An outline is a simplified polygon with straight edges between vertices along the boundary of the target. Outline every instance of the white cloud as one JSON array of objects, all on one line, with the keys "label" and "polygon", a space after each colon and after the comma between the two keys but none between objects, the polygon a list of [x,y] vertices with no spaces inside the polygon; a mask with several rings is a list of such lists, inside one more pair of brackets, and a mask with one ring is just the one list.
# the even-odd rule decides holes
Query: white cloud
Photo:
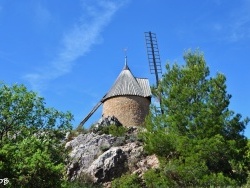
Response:
[{"label": "white cloud", "polygon": [[32,73],[25,75],[25,79],[29,81],[33,89],[39,91],[46,88],[47,83],[51,80],[55,79],[71,71],[73,65],[75,60],[80,57],[84,55],[89,51],[90,51],[92,46],[99,43],[101,40],[101,33],[105,27],[110,21],[114,15],[128,0],[82,0],[82,6],[84,14],[68,33],[66,33],[62,39],[62,46],[60,52],[56,54],[56,58],[52,61],[45,67],[40,67],[36,73]]}]

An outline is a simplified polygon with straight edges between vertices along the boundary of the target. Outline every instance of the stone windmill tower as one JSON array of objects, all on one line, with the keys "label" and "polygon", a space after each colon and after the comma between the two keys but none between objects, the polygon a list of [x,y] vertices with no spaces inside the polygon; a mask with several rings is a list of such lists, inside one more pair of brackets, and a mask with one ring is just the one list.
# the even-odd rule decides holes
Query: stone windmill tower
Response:
[{"label": "stone windmill tower", "polygon": [[148,79],[144,78],[138,78],[134,77],[128,66],[127,61],[127,57],[125,57],[125,65],[115,82],[109,91],[102,100],[103,106],[103,112],[102,116],[105,117],[110,116],[114,116],[125,126],[138,126],[143,124],[145,120],[146,115],[148,115],[149,111],[149,107],[151,100],[151,91]]},{"label": "stone windmill tower", "polygon": [[128,66],[127,61],[127,57],[125,57],[125,65],[118,77],[109,91],[81,122],[79,126],[83,126],[84,124],[103,103],[103,108],[102,117],[115,116],[123,126],[139,126],[144,123],[145,119],[149,112],[149,106],[151,102],[151,91],[148,79],[144,78],[140,78],[134,77]]},{"label": "stone windmill tower", "polygon": [[[134,77],[129,68],[127,62],[127,57],[125,57],[125,65],[115,82],[109,91],[96,105],[85,118],[81,121],[79,126],[83,126],[84,124],[103,103],[103,111],[102,116],[105,117],[110,116],[114,116],[125,126],[138,126],[143,124],[146,116],[149,112],[149,106],[151,102],[151,91],[148,79],[144,78],[140,78]],[[158,87],[159,81],[159,75],[162,74],[160,57],[159,52],[156,36],[156,34],[149,31],[150,32],[145,32],[146,45],[149,63],[150,70],[151,74],[155,74],[156,78],[156,84]],[[158,97],[162,115],[163,111],[161,103],[161,93]]]}]

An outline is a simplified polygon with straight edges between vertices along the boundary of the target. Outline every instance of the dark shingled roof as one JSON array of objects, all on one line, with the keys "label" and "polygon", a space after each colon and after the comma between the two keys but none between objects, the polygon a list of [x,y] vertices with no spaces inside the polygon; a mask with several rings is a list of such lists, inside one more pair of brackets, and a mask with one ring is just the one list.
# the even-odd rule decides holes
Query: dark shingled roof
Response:
[{"label": "dark shingled roof", "polygon": [[126,62],[125,61],[125,65],[123,69],[119,75],[115,82],[108,93],[104,96],[103,101],[111,97],[118,96],[128,95],[132,95],[144,97],[149,97],[152,95],[149,83],[149,80],[144,78],[135,78],[131,72]]}]

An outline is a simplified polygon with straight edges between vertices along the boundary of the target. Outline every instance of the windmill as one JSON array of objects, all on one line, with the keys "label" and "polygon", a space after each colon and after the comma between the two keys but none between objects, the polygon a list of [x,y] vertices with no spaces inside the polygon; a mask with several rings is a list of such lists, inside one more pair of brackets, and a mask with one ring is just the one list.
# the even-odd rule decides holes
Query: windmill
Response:
[{"label": "windmill", "polygon": [[[157,42],[156,34],[149,31],[150,32],[145,32],[145,37],[147,53],[149,65],[150,73],[155,75],[156,81],[156,85],[158,88],[159,84],[159,77],[162,73],[161,62],[160,57],[159,50]],[[162,115],[163,113],[163,111],[161,103],[162,103],[161,97],[161,93],[158,97],[159,97],[159,101],[161,110]]]},{"label": "windmill", "polygon": [[110,90],[104,96],[94,107],[84,119],[80,123],[79,127],[83,126],[98,108],[103,104],[102,118],[111,117],[116,117],[122,125],[127,126],[139,126],[143,124],[146,116],[149,112],[149,108],[151,100],[151,91],[149,81],[147,78],[143,78],[135,77],[132,73],[128,65],[126,53],[126,48],[125,51],[125,62],[124,66],[122,70],[118,76]]},{"label": "windmill", "polygon": [[[151,96],[151,92],[149,83],[147,78],[140,78],[134,77],[129,68],[127,62],[126,49],[124,49],[125,55],[125,65],[115,82],[108,93],[99,101],[89,113],[80,123],[79,127],[83,126],[99,107],[103,104],[103,116],[110,115],[111,111],[113,116],[117,117],[121,116],[120,119],[125,122],[126,125],[128,119],[139,122],[140,125],[144,120],[146,115],[148,114]],[[162,73],[159,51],[155,34],[150,32],[145,32],[147,51],[149,63],[150,70],[151,74],[155,74],[157,87],[159,83],[159,74],[163,74]],[[130,116],[124,116],[124,114],[130,114],[131,118],[126,118]],[[124,106],[118,101],[124,101]],[[159,96],[160,105],[161,107],[161,96]],[[116,108],[118,103],[120,108]],[[140,115],[136,114],[140,111]],[[162,115],[164,110],[161,110]],[[131,117],[133,116],[139,116],[137,117]],[[137,122],[133,123],[137,125]],[[118,98],[120,100],[115,100]],[[137,112],[132,112],[134,110]],[[126,105],[130,103],[130,105]],[[133,106],[133,108],[130,107]]]}]

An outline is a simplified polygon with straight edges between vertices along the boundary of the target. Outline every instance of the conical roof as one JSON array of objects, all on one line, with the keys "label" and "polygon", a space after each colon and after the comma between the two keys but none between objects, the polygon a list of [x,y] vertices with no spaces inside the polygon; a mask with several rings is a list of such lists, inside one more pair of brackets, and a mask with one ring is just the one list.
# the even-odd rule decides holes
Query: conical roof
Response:
[{"label": "conical roof", "polygon": [[123,69],[117,78],[115,82],[109,91],[105,96],[103,99],[103,101],[107,99],[115,96],[132,95],[144,97],[149,97],[151,96],[151,92],[149,83],[148,79],[142,78],[135,78],[128,67],[126,59],[125,60],[125,65]]}]

